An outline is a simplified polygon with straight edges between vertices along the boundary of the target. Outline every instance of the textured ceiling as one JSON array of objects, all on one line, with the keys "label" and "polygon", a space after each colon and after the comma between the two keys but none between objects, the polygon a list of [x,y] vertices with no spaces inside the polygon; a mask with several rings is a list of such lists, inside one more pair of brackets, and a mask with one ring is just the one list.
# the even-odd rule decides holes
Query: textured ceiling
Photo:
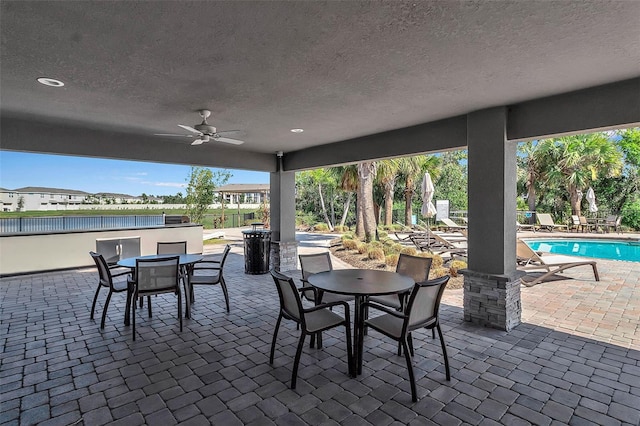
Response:
[{"label": "textured ceiling", "polygon": [[[1,1],[1,114],[77,124],[86,127],[151,136],[156,133],[183,133],[178,124],[194,125],[200,122],[196,110],[204,107],[213,111],[209,122],[220,130],[239,129],[246,144],[233,149],[267,153],[286,152],[436,120],[494,106],[504,105],[640,76],[640,1],[584,1],[480,2],[476,1],[348,2],[239,2]],[[59,89],[42,86],[35,81],[42,76],[63,80],[66,85]],[[291,134],[290,128],[305,128],[303,134]],[[188,144],[188,139],[174,138],[171,142]]]}]

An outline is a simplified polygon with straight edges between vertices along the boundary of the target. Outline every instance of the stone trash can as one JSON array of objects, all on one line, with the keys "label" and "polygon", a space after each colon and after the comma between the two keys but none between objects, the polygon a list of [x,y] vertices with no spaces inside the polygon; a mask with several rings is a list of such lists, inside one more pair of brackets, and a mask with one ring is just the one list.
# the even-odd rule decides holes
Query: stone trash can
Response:
[{"label": "stone trash can", "polygon": [[243,231],[245,263],[245,273],[250,274],[265,274],[269,272],[270,268],[270,255],[271,231],[262,229],[258,229],[254,226],[252,230]]}]

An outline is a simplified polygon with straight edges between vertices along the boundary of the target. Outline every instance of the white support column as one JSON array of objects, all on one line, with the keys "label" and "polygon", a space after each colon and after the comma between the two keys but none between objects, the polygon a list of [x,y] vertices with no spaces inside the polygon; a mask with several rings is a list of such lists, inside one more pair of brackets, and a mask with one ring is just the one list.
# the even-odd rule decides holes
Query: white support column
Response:
[{"label": "white support column", "polygon": [[516,226],[516,143],[508,142],[506,138],[506,108],[500,107],[471,113],[467,119],[469,216],[468,269],[464,271],[465,280],[464,289],[464,320],[500,329],[509,330],[521,322],[520,275],[516,270],[515,256]]},{"label": "white support column", "polygon": [[297,245],[295,235],[295,172],[288,172],[282,171],[282,157],[279,157],[278,171],[270,174],[270,225],[272,232],[271,255],[271,267],[283,271],[293,270],[297,268]]}]

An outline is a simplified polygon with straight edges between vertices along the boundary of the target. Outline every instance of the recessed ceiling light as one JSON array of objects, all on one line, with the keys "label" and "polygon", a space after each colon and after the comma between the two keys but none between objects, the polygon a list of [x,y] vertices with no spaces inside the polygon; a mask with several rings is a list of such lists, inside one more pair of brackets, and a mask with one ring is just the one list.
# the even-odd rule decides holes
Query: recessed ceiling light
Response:
[{"label": "recessed ceiling light", "polygon": [[44,78],[38,78],[37,81],[42,84],[45,85],[53,87],[60,87],[64,86],[64,82],[54,79],[50,78],[46,78],[42,77]]},{"label": "recessed ceiling light", "polygon": [[289,130],[294,133],[300,133],[304,132],[304,129],[299,128],[296,128]]}]

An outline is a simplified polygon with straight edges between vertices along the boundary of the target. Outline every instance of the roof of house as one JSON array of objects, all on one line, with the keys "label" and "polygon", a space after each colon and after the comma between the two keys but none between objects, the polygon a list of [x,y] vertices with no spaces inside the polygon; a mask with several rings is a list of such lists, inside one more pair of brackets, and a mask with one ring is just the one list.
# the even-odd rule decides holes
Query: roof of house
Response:
[{"label": "roof of house", "polygon": [[216,188],[215,192],[236,193],[264,192],[270,191],[270,184],[228,184],[220,187]]},{"label": "roof of house", "polygon": [[25,187],[21,188],[14,189],[15,192],[28,193],[46,193],[65,194],[86,195],[90,195],[89,193],[82,191],[75,190],[54,188],[40,187]]}]

